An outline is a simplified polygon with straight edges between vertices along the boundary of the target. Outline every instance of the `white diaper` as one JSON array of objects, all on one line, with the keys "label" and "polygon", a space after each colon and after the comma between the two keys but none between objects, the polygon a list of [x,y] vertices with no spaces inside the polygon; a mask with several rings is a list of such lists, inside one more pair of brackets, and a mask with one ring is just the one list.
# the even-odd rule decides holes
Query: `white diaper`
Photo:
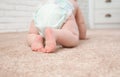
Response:
[{"label": "white diaper", "polygon": [[46,27],[57,28],[61,28],[64,23],[72,13],[73,9],[74,9],[72,3],[68,0],[48,0],[44,5],[40,6],[39,6],[34,15],[34,19],[35,25],[36,26],[39,31],[40,29],[40,34],[44,36],[44,31]]}]

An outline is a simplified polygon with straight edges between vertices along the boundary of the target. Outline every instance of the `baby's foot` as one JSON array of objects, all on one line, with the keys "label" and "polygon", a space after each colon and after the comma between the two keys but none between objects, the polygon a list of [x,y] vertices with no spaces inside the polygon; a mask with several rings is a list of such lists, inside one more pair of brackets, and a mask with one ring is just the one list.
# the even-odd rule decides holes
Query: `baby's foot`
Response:
[{"label": "baby's foot", "polygon": [[46,52],[54,52],[56,48],[56,40],[53,32],[52,29],[48,28],[45,30],[45,42],[46,40],[45,45],[46,45],[45,48]]},{"label": "baby's foot", "polygon": [[34,51],[39,51],[44,52],[45,50],[43,44],[43,38],[39,35],[37,36],[36,37],[34,41],[31,46],[31,49]]}]

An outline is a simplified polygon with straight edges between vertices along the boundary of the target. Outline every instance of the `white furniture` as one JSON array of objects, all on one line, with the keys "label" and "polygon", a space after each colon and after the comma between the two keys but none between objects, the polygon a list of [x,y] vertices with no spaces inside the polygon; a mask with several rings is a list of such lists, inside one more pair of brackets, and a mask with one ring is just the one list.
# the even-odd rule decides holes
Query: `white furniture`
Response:
[{"label": "white furniture", "polygon": [[120,0],[89,0],[89,20],[90,28],[120,28]]}]

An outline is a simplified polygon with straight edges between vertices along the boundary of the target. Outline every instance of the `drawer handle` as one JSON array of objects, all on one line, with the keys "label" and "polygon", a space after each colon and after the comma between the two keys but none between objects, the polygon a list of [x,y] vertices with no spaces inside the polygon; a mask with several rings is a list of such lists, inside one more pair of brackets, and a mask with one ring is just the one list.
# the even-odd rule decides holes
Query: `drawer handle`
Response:
[{"label": "drawer handle", "polygon": [[105,0],[106,3],[111,3],[113,1],[111,0]]},{"label": "drawer handle", "polygon": [[110,14],[106,14],[105,17],[110,18],[113,16]]}]

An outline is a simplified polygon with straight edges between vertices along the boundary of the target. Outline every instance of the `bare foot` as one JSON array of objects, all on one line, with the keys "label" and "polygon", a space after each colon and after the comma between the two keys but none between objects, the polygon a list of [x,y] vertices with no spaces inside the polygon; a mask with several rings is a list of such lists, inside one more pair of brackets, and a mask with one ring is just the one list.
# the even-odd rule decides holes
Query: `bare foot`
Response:
[{"label": "bare foot", "polygon": [[56,48],[56,40],[53,32],[51,28],[46,28],[45,33],[45,43],[46,47],[45,45],[46,52],[50,53],[48,52],[54,52]]},{"label": "bare foot", "polygon": [[34,51],[38,51],[45,52],[45,50],[43,44],[43,38],[39,35],[37,36],[36,37],[34,41],[31,46],[31,49]]}]

